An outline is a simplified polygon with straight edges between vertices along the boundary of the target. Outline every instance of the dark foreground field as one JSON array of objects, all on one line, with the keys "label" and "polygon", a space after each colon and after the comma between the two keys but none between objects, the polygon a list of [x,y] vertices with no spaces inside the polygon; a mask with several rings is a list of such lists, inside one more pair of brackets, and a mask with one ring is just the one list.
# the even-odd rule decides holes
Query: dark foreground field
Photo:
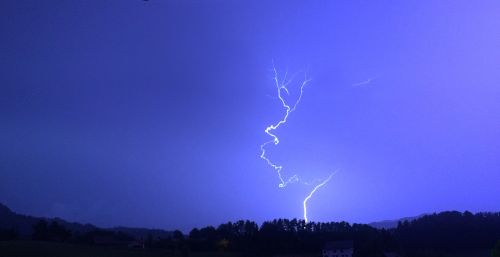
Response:
[{"label": "dark foreground field", "polygon": [[[104,247],[98,246],[80,245],[61,243],[33,241],[0,241],[0,257],[182,257],[181,253],[174,253],[170,251],[161,249],[136,249],[114,248]],[[188,257],[246,257],[250,255],[234,253],[212,252],[191,252]],[[486,250],[466,253],[445,254],[441,257],[490,257],[490,251]],[[299,255],[276,255],[282,257],[295,257]],[[320,255],[300,255],[306,257]]]},{"label": "dark foreground field", "polygon": [[[0,257],[181,257],[181,253],[172,253],[171,251],[159,249],[122,249],[94,246],[59,243],[34,241],[0,241]],[[189,257],[240,257],[241,255],[229,253],[190,253]]]}]

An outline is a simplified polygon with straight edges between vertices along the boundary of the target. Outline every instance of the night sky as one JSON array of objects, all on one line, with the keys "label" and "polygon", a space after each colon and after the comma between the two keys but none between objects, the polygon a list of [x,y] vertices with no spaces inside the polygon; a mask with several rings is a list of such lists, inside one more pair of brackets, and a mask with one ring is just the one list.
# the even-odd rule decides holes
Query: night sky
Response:
[{"label": "night sky", "polygon": [[260,157],[260,144],[269,140],[263,129],[281,118],[284,111],[277,99],[272,70],[273,62],[280,73],[307,70],[312,80],[305,89],[302,101],[285,125],[276,132],[280,139],[278,147],[269,146],[269,157],[284,167],[283,172],[288,175],[295,173],[308,180],[324,178],[334,170],[338,170],[329,183],[318,191],[309,202],[309,219],[317,221],[369,222],[447,210],[500,211],[500,1],[488,1],[252,1],[230,0],[207,1],[133,0],[52,1],[4,0],[0,4],[0,201],[17,212],[38,216],[56,217],[108,227],[119,225],[188,230],[196,226],[215,225],[232,220],[249,219],[259,222],[276,218],[302,218],[302,200],[312,188],[297,184],[281,189],[275,172]]}]

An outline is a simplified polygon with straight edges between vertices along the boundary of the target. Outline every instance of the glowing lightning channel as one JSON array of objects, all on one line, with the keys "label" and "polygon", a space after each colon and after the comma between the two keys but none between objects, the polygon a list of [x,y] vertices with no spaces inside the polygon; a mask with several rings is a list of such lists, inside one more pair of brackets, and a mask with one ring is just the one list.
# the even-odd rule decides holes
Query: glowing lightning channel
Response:
[{"label": "glowing lightning channel", "polygon": [[303,203],[303,210],[305,223],[309,222],[308,221],[307,214],[307,203],[308,201],[319,188],[323,186],[330,181],[335,172],[333,172],[333,173],[329,175],[329,177],[319,184],[314,187],[314,188],[304,200]]},{"label": "glowing lightning channel", "polygon": [[[300,94],[292,107],[283,97],[282,92],[284,92],[289,96],[289,91],[287,87],[293,80],[294,76],[287,80],[288,71],[285,73],[284,78],[280,81],[277,71],[273,62],[274,81],[277,89],[277,95],[279,99],[286,111],[282,119],[275,124],[272,124],[265,128],[265,133],[272,137],[272,140],[265,142],[260,146],[261,150],[260,158],[264,159],[267,163],[270,166],[277,172],[279,180],[280,180],[279,187],[284,188],[290,183],[298,182],[300,178],[296,175],[294,175],[285,180],[281,172],[283,166],[273,163],[270,159],[266,157],[266,146],[271,143],[275,145],[279,145],[279,138],[272,132],[278,128],[287,121],[288,117],[296,108],[302,98],[304,87],[311,81],[304,72],[305,77],[300,86]],[[307,213],[307,203],[309,200],[319,188],[327,184],[335,173],[334,171],[328,178],[317,184],[304,200],[303,203],[304,219],[306,223],[308,222]],[[302,182],[306,185],[310,185],[312,183]]]},{"label": "glowing lightning channel", "polygon": [[307,78],[307,74],[305,73],[305,77],[301,84],[300,88],[300,92],[299,96],[295,102],[292,107],[291,107],[283,97],[281,92],[285,92],[288,96],[289,92],[287,87],[293,80],[294,76],[287,80],[287,76],[288,72],[285,73],[284,77],[280,82],[278,75],[278,73],[273,62],[274,81],[277,89],[278,98],[282,104],[286,111],[284,117],[275,124],[271,124],[265,129],[265,133],[272,137],[273,139],[269,141],[264,143],[260,146],[261,150],[260,158],[264,159],[277,173],[280,181],[279,187],[283,188],[287,186],[287,184],[296,182],[299,180],[297,175],[293,175],[285,181],[281,172],[283,167],[274,163],[268,158],[266,156],[266,151],[265,147],[270,143],[274,143],[274,145],[278,145],[279,141],[278,137],[271,131],[278,129],[282,124],[286,123],[288,116],[295,110],[297,106],[300,102],[302,98],[303,92],[304,87],[312,80]]}]

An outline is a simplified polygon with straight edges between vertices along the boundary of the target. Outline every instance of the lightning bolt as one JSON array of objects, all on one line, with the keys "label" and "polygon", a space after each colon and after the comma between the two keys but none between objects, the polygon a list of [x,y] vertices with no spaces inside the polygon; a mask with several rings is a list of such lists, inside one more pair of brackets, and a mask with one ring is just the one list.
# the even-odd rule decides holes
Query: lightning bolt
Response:
[{"label": "lightning bolt", "polygon": [[279,120],[276,124],[272,124],[265,128],[265,133],[273,139],[264,143],[260,146],[261,150],[260,158],[264,159],[267,163],[270,166],[277,172],[279,180],[280,180],[279,187],[282,188],[286,187],[289,183],[293,183],[299,181],[298,175],[294,175],[285,180],[281,172],[284,166],[273,163],[266,155],[266,146],[272,143],[275,145],[279,145],[279,138],[272,132],[277,129],[282,125],[286,123],[289,115],[294,112],[297,106],[300,102],[302,98],[304,87],[312,80],[308,78],[307,79],[307,75],[304,71],[305,77],[301,84],[300,88],[300,92],[299,96],[295,102],[292,106],[286,101],[282,94],[284,92],[289,96],[289,91],[287,87],[293,80],[295,76],[294,74],[290,79],[287,80],[288,70],[285,74],[282,80],[279,79],[278,73],[273,60],[273,66],[274,80],[277,91],[277,95],[282,105],[285,109],[285,113],[281,120]]},{"label": "lightning bolt", "polygon": [[336,173],[334,172],[333,172],[323,181],[320,184],[316,185],[306,198],[304,199],[303,204],[303,216],[306,224],[308,222],[307,213],[307,203],[309,200],[317,190],[329,182],[334,174]]},{"label": "lightning bolt", "polygon": [[[280,142],[278,137],[273,132],[286,122],[290,114],[295,111],[302,98],[304,88],[311,80],[304,71],[304,79],[300,84],[300,94],[293,105],[289,104],[283,96],[283,92],[289,95],[288,85],[294,80],[295,74],[287,80],[288,70],[281,81],[279,78],[278,72],[273,62],[273,71],[274,75],[273,79],[277,90],[277,96],[285,110],[284,116],[275,124],[270,125],[263,131],[273,139],[260,145],[261,151],[260,159],[261,158],[266,161],[268,165],[272,167],[277,173],[280,183],[277,185],[281,188],[285,187],[290,183],[300,182],[299,176],[294,175],[285,180],[282,172],[283,166],[273,163],[266,155],[266,146],[272,143],[276,146]],[[317,190],[329,182],[335,172],[331,174],[324,180],[315,186],[303,201],[303,216],[306,223],[308,222],[307,213],[307,203]],[[312,183],[306,182],[302,182],[303,184],[309,185]]]}]

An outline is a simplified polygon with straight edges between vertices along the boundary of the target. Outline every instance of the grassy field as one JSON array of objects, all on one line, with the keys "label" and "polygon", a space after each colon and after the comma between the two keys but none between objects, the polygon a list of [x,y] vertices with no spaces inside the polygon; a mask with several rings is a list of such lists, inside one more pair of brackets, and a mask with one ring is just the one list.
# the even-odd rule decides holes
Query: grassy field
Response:
[{"label": "grassy field", "polygon": [[[29,241],[0,241],[0,257],[180,257],[180,253],[174,254],[168,250],[154,249],[121,249],[93,246],[68,244],[47,242]],[[189,257],[241,257],[240,255],[228,253],[190,253]]]}]

